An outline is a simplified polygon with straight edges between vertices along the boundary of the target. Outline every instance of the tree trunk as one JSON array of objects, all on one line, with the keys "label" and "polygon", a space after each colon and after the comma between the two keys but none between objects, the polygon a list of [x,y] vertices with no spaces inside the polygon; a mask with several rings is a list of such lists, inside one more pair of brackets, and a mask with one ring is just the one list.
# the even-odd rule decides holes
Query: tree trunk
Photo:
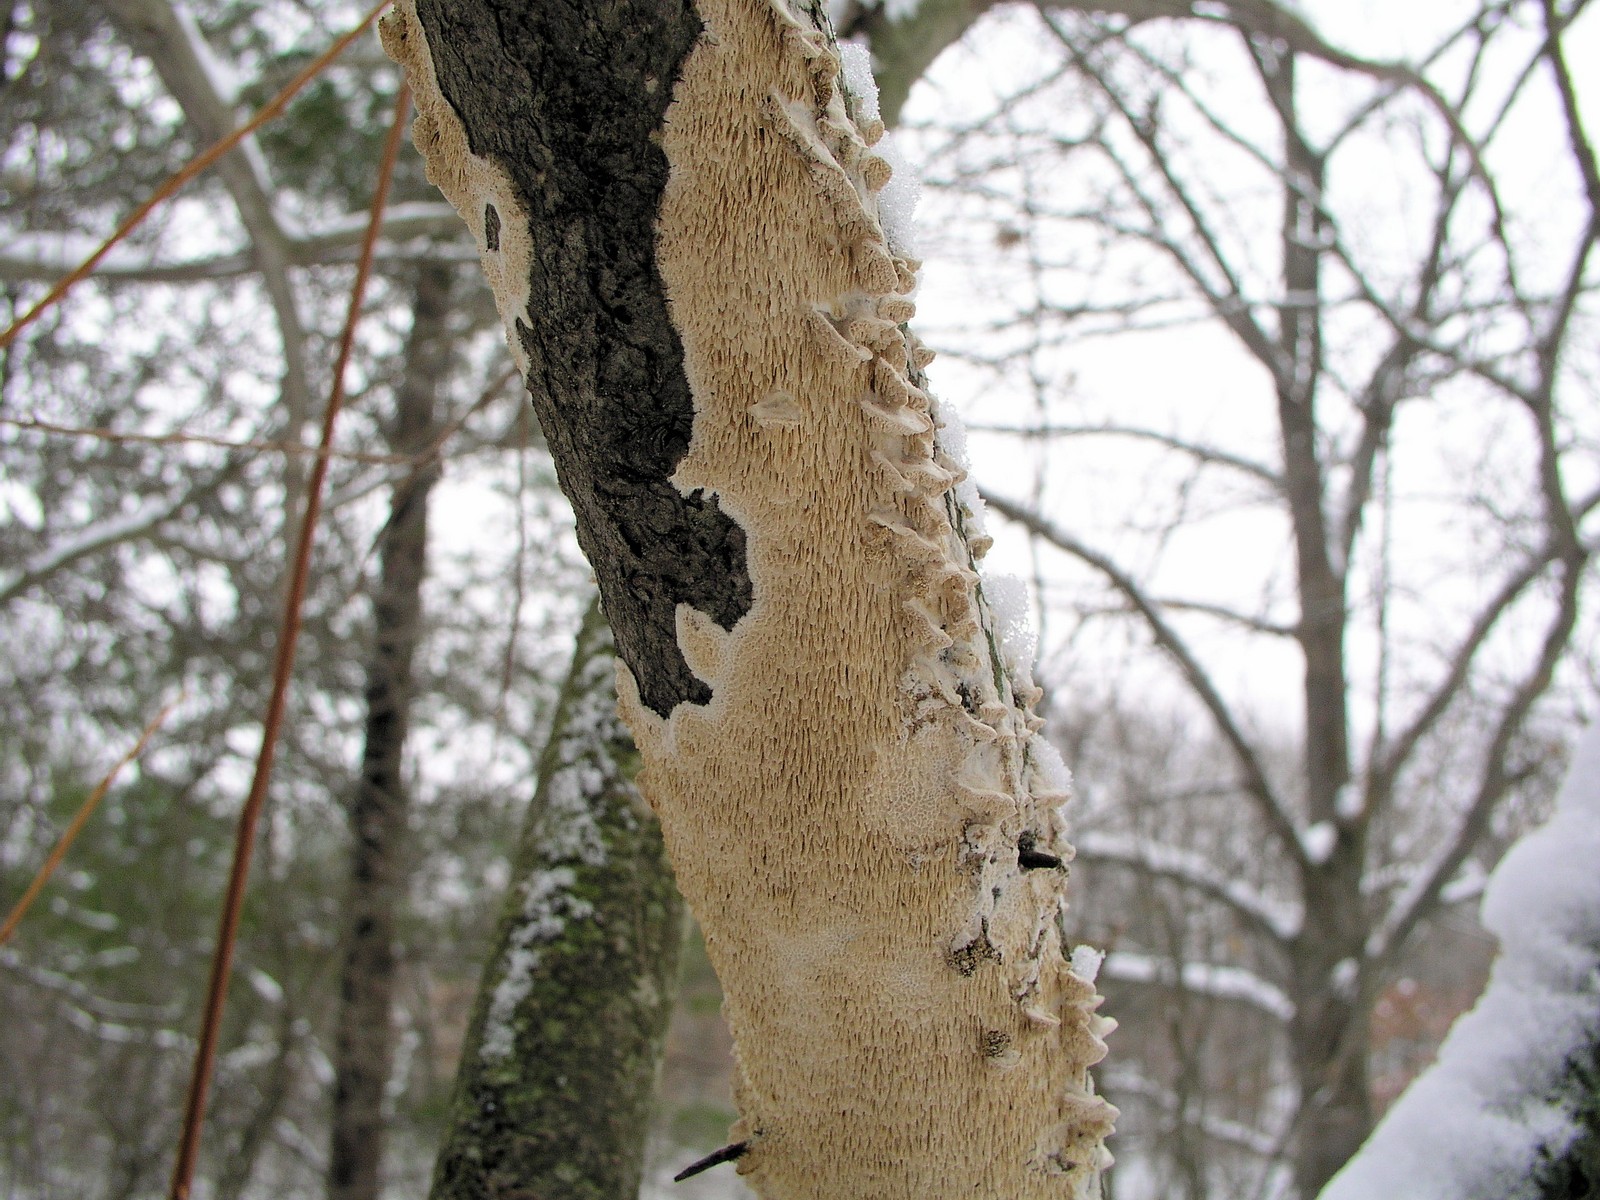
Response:
[{"label": "tree trunk", "polygon": [[1330,830],[1334,838],[1325,853],[1301,852],[1299,866],[1306,913],[1304,930],[1294,944],[1290,992],[1296,1011],[1290,1024],[1291,1056],[1301,1096],[1292,1172],[1298,1196],[1313,1198],[1357,1149],[1373,1127],[1367,1068],[1367,1006],[1358,1001],[1354,971],[1364,958],[1369,922],[1363,886],[1366,852],[1364,823],[1339,811],[1338,797],[1350,780],[1348,689],[1344,637],[1348,623],[1346,565],[1334,551],[1336,533],[1329,525],[1328,483],[1317,414],[1324,363],[1320,277],[1328,231],[1324,197],[1326,159],[1310,144],[1301,124],[1295,53],[1266,52],[1253,40],[1249,47],[1281,126],[1284,142],[1284,194],[1280,232],[1282,301],[1278,309],[1276,387],[1285,495],[1292,519],[1300,615],[1295,632],[1303,654],[1304,802],[1309,826]]},{"label": "tree trunk", "polygon": [[639,1190],[651,1097],[672,1004],[684,909],[672,880],[659,830],[632,783],[637,753],[615,714],[612,637],[596,602],[584,620],[540,767],[538,789],[518,844],[510,892],[464,1047],[450,1123],[436,1166],[432,1200],[478,1200],[515,1195],[567,1200],[634,1200]]},{"label": "tree trunk", "polygon": [[709,0],[698,13],[673,0],[511,5],[423,0],[398,5],[383,33],[418,97],[417,141],[435,181],[472,228],[616,631],[620,700],[644,760],[640,786],[659,816],[679,881],[705,932],[738,1051],[737,1167],[766,1198],[1082,1197],[1096,1194],[1113,1110],[1095,1095],[1087,1070],[1105,1052],[1093,983],[1071,969],[1059,940],[1066,777],[1030,709],[1038,696],[977,575],[959,467],[935,440],[937,412],[918,385],[923,349],[907,332],[912,266],[886,243],[874,196],[889,170],[868,148],[882,127],[854,112],[822,14],[774,0]]},{"label": "tree trunk", "polygon": [[[393,1053],[391,1010],[396,966],[394,945],[397,915],[404,898],[403,848],[408,807],[402,759],[413,697],[412,662],[422,631],[422,589],[426,567],[428,494],[439,474],[433,462],[420,462],[394,483],[389,519],[379,537],[380,574],[374,601],[374,648],[368,671],[365,741],[360,777],[350,812],[353,837],[345,944],[334,1055],[334,1081],[328,1185],[329,1200],[379,1200],[385,1121],[384,1099]],[[389,448],[396,454],[422,454],[436,437],[435,401],[447,377],[451,345],[448,323],[451,268],[422,267],[414,298],[414,321],[405,350],[405,374],[398,391]]]}]

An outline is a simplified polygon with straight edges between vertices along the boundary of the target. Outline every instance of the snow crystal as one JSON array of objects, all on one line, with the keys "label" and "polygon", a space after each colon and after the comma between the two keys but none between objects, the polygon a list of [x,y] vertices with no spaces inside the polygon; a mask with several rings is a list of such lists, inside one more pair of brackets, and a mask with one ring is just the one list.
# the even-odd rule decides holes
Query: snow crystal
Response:
[{"label": "snow crystal", "polygon": [[1484,923],[1502,944],[1488,987],[1473,1010],[1458,1020],[1441,1048],[1437,1062],[1410,1086],[1359,1152],[1323,1191],[1320,1200],[1519,1200],[1537,1196],[1532,1167],[1542,1153],[1560,1154],[1577,1129],[1558,1097],[1566,1061],[1591,1038],[1600,989],[1600,827],[1600,730],[1597,726],[1582,739],[1550,821],[1515,844],[1490,879],[1482,908]]},{"label": "snow crystal", "polygon": [[879,97],[877,85],[872,71],[870,50],[864,43],[849,41],[839,43],[842,74],[846,88],[858,103],[858,120],[880,119]]},{"label": "snow crystal", "polygon": [[968,434],[960,415],[949,405],[934,400],[934,414],[937,427],[935,437],[938,446],[961,471],[969,471],[971,465],[968,447]]},{"label": "snow crystal", "polygon": [[1015,675],[1022,678],[1030,678],[1037,638],[1031,627],[1031,611],[1026,581],[1015,575],[996,572],[983,578],[983,593],[993,614],[995,630],[1006,666]]},{"label": "snow crystal", "polygon": [[1327,862],[1337,842],[1337,830],[1331,822],[1320,821],[1307,828],[1302,835],[1302,845],[1307,858],[1314,864],[1321,864]]},{"label": "snow crystal", "polygon": [[1105,957],[1105,952],[1094,947],[1084,944],[1073,949],[1070,962],[1072,973],[1088,983],[1094,983]]},{"label": "snow crystal", "polygon": [[1037,790],[1046,795],[1066,795],[1070,793],[1072,781],[1071,773],[1057,747],[1042,735],[1036,734],[1028,741],[1028,753],[1035,770]]},{"label": "snow crystal", "polygon": [[900,150],[892,135],[886,133],[873,151],[888,163],[892,171],[891,179],[877,194],[878,216],[891,249],[904,256],[915,257],[917,248],[914,215],[921,196],[921,180],[910,161]]}]

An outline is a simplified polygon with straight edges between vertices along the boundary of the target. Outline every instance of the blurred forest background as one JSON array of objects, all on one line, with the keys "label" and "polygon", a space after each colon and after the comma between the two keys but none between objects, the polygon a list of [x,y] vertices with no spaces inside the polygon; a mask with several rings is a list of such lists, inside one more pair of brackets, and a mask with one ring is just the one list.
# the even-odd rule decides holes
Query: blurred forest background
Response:
[{"label": "blurred forest background", "polygon": [[[1071,938],[1110,950],[1100,981],[1120,1028],[1099,1081],[1121,1110],[1112,1200],[1311,1197],[1474,1000],[1494,949],[1474,920],[1484,874],[1549,804],[1573,738],[1600,698],[1595,588],[1600,496],[1600,176],[1594,155],[1600,28],[1587,0],[1449,0],[1417,6],[1278,0],[851,3],[833,13],[839,32],[871,47],[902,160],[922,177],[920,333],[937,351],[933,389],[966,418],[999,566],[1029,589],[1052,730],[1077,778]],[[89,790],[165,704],[177,706],[136,766],[126,771],[0,959],[0,1182],[8,1197],[145,1198],[166,1190],[235,822],[260,734],[288,557],[398,73],[366,36],[257,135],[148,222],[98,272],[0,354],[0,908],[11,907]],[[386,1195],[421,1195],[446,1123],[450,1085],[590,584],[469,240],[408,149],[402,154],[337,441],[284,739],[258,847],[200,1171],[216,1200],[327,1194],[336,1081],[365,1067],[346,1029],[378,1030]],[[0,5],[0,321],[13,322],[179,166],[241,121],[363,14],[355,5],[294,0],[5,0]],[[690,929],[654,1125],[647,1191],[724,1138],[732,1114],[716,984]],[[690,1200],[736,1194],[729,1172],[676,1187]]]}]

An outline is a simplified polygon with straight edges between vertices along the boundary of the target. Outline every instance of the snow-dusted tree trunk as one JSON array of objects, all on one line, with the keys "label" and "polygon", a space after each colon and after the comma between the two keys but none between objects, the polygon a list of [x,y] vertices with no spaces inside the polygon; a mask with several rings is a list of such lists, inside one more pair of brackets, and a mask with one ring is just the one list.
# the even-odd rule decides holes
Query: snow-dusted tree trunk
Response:
[{"label": "snow-dusted tree trunk", "polygon": [[925,354],[907,331],[914,267],[887,243],[874,198],[890,172],[868,148],[882,130],[844,87],[825,16],[774,0],[628,0],[615,4],[402,2],[384,34],[418,96],[417,140],[433,178],[472,227],[616,633],[622,706],[645,761],[640,786],[659,815],[680,885],[703,926],[738,1049],[739,1168],[765,1198],[1079,1197],[1095,1194],[1113,1111],[1094,1094],[1087,1070],[1104,1052],[1093,984],[1071,969],[1056,932],[1068,849],[1058,813],[1067,782],[1030,709],[1038,694],[1002,634],[976,571],[971,504],[918,375]]},{"label": "snow-dusted tree trunk", "polygon": [[612,638],[597,605],[591,606],[579,629],[571,669],[562,689],[540,765],[538,787],[514,856],[512,882],[463,1050],[449,1122],[437,1161],[431,1200],[485,1200],[510,1194],[588,1200],[633,1200],[638,1195],[652,1091],[672,1003],[683,920],[682,904],[665,863],[661,836],[631,782],[637,754],[614,712]]}]

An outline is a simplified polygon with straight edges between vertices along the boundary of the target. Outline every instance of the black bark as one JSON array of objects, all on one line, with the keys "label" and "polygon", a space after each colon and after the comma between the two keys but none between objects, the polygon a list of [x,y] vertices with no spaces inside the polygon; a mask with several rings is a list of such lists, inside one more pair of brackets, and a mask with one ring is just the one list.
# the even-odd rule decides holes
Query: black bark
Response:
[{"label": "black bark", "polygon": [[[528,322],[517,320],[517,333],[529,359],[527,386],[577,521],[579,543],[593,566],[619,655],[637,678],[644,703],[664,717],[679,702],[706,703],[711,690],[691,673],[677,646],[675,608],[686,601],[729,629],[751,606],[743,531],[708,493],[681,494],[670,478],[688,448],[694,409],[679,339],[669,321],[665,291],[655,265],[656,219],[669,168],[656,139],[682,63],[702,28],[687,0],[567,0],[490,4],[420,0],[417,6],[442,92],[463,120],[473,152],[496,163],[512,181],[529,216],[533,243]],[[505,213],[485,218],[498,235]]]}]

